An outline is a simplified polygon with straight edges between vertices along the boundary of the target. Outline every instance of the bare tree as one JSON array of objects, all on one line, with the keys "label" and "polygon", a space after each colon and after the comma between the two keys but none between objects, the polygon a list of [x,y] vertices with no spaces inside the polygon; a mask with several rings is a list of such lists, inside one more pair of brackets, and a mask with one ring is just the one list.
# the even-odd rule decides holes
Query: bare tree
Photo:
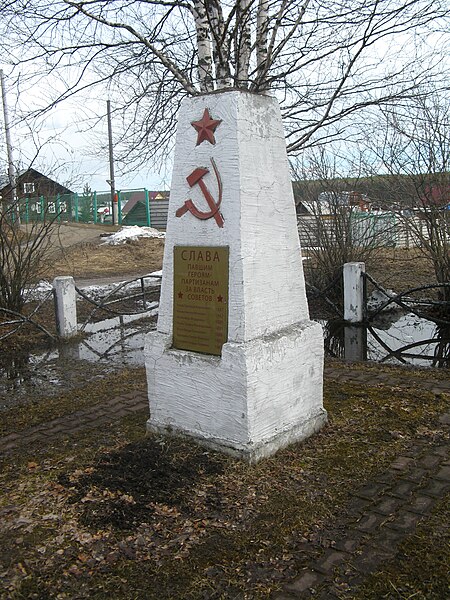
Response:
[{"label": "bare tree", "polygon": [[389,245],[393,227],[392,219],[378,218],[366,211],[367,197],[358,190],[360,177],[365,176],[363,172],[351,172],[348,160],[342,165],[333,153],[322,148],[306,151],[302,162],[297,161],[294,168],[295,177],[294,186],[294,194],[298,203],[302,205],[305,214],[300,214],[298,219],[301,242],[308,259],[305,263],[305,276],[310,288],[320,291],[326,290],[326,296],[339,304],[342,304],[342,266],[348,262],[361,261],[366,263],[369,268],[383,247]]},{"label": "bare tree", "polygon": [[32,283],[43,273],[44,265],[44,258],[51,246],[51,233],[58,215],[47,215],[46,219],[42,221],[37,219],[29,224],[18,227],[14,225],[19,211],[18,202],[9,204],[8,208],[0,213],[0,317],[13,311],[16,315],[21,313],[27,298],[27,291]]},{"label": "bare tree", "polygon": [[[280,99],[287,135],[288,151],[292,153],[329,138],[342,136],[351,116],[367,107],[413,96],[418,85],[428,78],[445,78],[443,57],[448,43],[448,4],[442,0],[431,3],[424,0],[353,0],[345,4],[337,0],[169,0],[2,0],[0,4],[2,53],[18,71],[18,80],[23,86],[44,85],[45,77],[59,84],[46,88],[60,90],[48,101],[48,107],[74,94],[86,95],[94,88],[104,95],[105,91],[120,100],[115,109],[122,119],[121,155],[130,169],[165,154],[170,147],[179,103],[183,97],[233,87],[260,93],[275,93]],[[413,39],[414,53],[404,51]]]},{"label": "bare tree", "polygon": [[[409,232],[412,242],[432,263],[438,283],[450,283],[450,107],[447,94],[441,92],[432,94],[427,93],[404,105],[397,105],[380,109],[376,116],[376,124],[370,137],[371,143],[370,152],[377,160],[377,169],[387,173],[390,177],[381,178],[385,198]],[[450,289],[443,286],[441,296],[450,301]]]}]

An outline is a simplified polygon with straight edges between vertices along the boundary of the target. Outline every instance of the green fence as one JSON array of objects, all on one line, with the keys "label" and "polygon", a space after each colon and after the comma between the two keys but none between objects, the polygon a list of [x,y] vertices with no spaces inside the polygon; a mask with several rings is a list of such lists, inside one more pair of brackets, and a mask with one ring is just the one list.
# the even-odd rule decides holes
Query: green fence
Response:
[{"label": "green fence", "polygon": [[[94,192],[79,194],[67,194],[48,197],[23,198],[18,200],[20,216],[22,224],[54,220],[64,222],[107,224],[112,224],[111,192],[107,192]],[[148,226],[164,228],[167,218],[168,199],[160,200],[151,200],[149,191],[144,188],[129,190],[122,190],[118,192],[118,224]]]},{"label": "green fence", "polygon": [[21,223],[40,222],[56,219],[58,222],[72,220],[72,208],[74,204],[74,199],[76,195],[72,194],[66,194],[47,198],[42,196],[33,198],[23,198],[18,200]]},{"label": "green fence", "polygon": [[20,216],[22,223],[42,222],[52,220],[59,222],[73,222],[96,223],[101,221],[98,211],[97,198],[97,194],[94,192],[88,196],[76,194],[65,194],[49,197],[42,196],[31,198],[22,198],[18,200]]}]

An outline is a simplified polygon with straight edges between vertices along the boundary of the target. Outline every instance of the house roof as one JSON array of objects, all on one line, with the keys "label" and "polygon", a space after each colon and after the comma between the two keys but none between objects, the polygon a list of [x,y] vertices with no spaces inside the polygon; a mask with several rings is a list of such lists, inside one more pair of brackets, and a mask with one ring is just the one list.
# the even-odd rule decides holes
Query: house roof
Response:
[{"label": "house roof", "polygon": [[1,190],[9,184],[9,176],[0,174],[0,190]]},{"label": "house roof", "polygon": [[[145,202],[145,190],[137,190],[127,194],[128,200],[121,210],[124,215],[131,211],[138,202]],[[150,201],[164,200],[169,198],[169,191],[148,191],[148,196]]]},{"label": "house roof", "polygon": [[145,201],[145,190],[137,190],[126,195],[128,199],[122,210],[122,214],[126,215],[137,203]]},{"label": "house roof", "polygon": [[[44,180],[49,183],[53,185],[58,189],[58,193],[67,194],[72,194],[73,192],[65,186],[61,184],[47,176],[32,168],[21,170],[16,173],[16,178],[17,182],[21,182],[25,179],[29,177],[34,182],[41,180]],[[9,176],[0,175],[0,193],[10,187],[9,182]]]}]

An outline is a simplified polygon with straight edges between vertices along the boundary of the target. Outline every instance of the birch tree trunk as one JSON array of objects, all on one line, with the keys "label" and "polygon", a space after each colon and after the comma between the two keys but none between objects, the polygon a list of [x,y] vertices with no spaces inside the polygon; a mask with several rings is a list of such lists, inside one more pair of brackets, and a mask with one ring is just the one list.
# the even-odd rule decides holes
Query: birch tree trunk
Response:
[{"label": "birch tree trunk", "polygon": [[254,0],[237,0],[236,5],[236,20],[238,25],[236,33],[235,46],[235,60],[236,68],[235,83],[238,88],[248,88],[249,69],[251,52],[251,30],[250,26],[251,10],[251,5]]},{"label": "birch tree trunk", "polygon": [[268,86],[264,85],[263,78],[266,71],[266,65],[268,54],[268,35],[269,13],[269,0],[259,0],[257,16],[256,43],[256,60],[257,64],[256,85],[258,90],[261,91],[267,90]]},{"label": "birch tree trunk", "polygon": [[195,21],[197,39],[198,55],[198,71],[200,91],[204,93],[214,90],[212,67],[212,47],[206,8],[203,0],[195,0],[192,9],[193,16]]},{"label": "birch tree trunk", "polygon": [[220,0],[210,0],[206,3],[209,26],[212,34],[212,39],[213,57],[215,66],[216,84],[218,89],[224,88],[232,86],[229,62],[230,58],[229,43],[225,26],[222,8]]}]

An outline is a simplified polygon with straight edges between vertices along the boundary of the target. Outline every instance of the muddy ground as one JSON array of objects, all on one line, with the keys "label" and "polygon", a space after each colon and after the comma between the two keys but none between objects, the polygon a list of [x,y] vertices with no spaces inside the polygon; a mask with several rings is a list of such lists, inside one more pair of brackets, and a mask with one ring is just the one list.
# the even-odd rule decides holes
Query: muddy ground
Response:
[{"label": "muddy ground", "polygon": [[[305,571],[321,556],[334,556],[338,542],[346,536],[354,509],[360,505],[359,490],[391,474],[393,461],[419,448],[429,453],[448,445],[448,429],[439,417],[449,409],[449,394],[431,389],[430,372],[365,365],[356,367],[363,383],[345,380],[349,366],[342,366],[335,380],[325,380],[325,402],[330,424],[306,442],[293,445],[253,467],[182,440],[145,435],[148,405],[136,412],[111,418],[97,427],[94,421],[114,399],[146,394],[145,369],[109,369],[103,364],[76,362],[67,358],[65,364],[74,385],[59,385],[56,370],[48,374],[54,393],[43,392],[42,380],[34,382],[36,390],[3,407],[0,438],[16,432],[16,447],[2,456],[0,511],[0,599],[5,600],[111,600],[266,600],[279,592],[285,584]],[[365,600],[442,599],[448,591],[449,531],[448,495],[444,495],[421,525],[403,536],[397,553],[359,576],[356,585],[350,580],[359,552],[349,553],[340,575],[327,587],[317,585],[314,597]],[[50,275],[105,276],[145,272],[161,268],[162,242],[145,240],[120,247],[100,246],[100,238],[67,249],[47,265]],[[431,274],[419,257],[389,250],[375,267],[388,288],[390,279],[409,286],[425,280]],[[59,433],[47,424],[58,418],[72,422],[72,428]],[[448,379],[448,370],[431,375],[437,383]],[[28,433],[39,427],[44,436],[33,442]],[[396,508],[378,518],[386,522],[397,517]],[[388,496],[392,507],[399,498]],[[423,476],[416,468],[415,478]]]}]

